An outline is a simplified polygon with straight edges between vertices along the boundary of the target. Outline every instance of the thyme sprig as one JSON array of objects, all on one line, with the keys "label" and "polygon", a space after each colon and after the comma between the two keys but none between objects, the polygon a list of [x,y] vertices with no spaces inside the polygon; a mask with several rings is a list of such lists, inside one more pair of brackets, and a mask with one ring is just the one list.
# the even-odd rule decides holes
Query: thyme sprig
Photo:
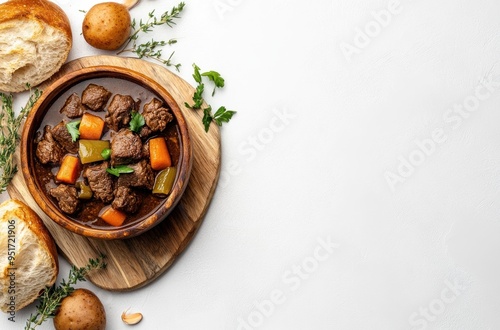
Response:
[{"label": "thyme sprig", "polygon": [[71,294],[76,289],[72,286],[81,281],[86,281],[86,276],[93,270],[106,268],[106,264],[104,260],[106,256],[102,254],[95,259],[90,258],[86,266],[78,268],[74,265],[71,267],[67,281],[63,279],[59,286],[47,287],[39,298],[39,303],[36,307],[37,310],[35,314],[31,314],[25,325],[25,330],[33,330],[47,320],[54,317],[63,299]]},{"label": "thyme sprig", "polygon": [[185,2],[181,2],[176,6],[175,6],[169,11],[164,12],[159,18],[155,15],[154,10],[148,13],[148,17],[144,22],[141,18],[138,23],[134,17],[131,23],[132,32],[125,44],[117,54],[119,55],[125,52],[131,52],[136,54],[140,58],[149,58],[157,61],[167,66],[174,66],[178,72],[181,65],[180,62],[176,64],[172,62],[172,58],[175,52],[174,50],[166,60],[162,56],[163,47],[177,43],[177,39],[171,39],[167,41],[163,40],[157,41],[153,40],[142,43],[139,43],[139,37],[143,34],[153,31],[154,27],[163,25],[167,25],[171,28],[176,24],[175,20],[180,18],[180,13],[184,10]]},{"label": "thyme sprig", "polygon": [[19,115],[16,117],[13,105],[13,95],[11,94],[0,93],[0,103],[1,101],[0,115],[0,194],[4,192],[12,179],[17,172],[17,166],[15,163],[14,155],[18,143],[20,139],[19,130],[21,124],[31,110],[38,99],[41,95],[41,91],[37,89],[33,91],[31,90],[29,84],[26,89],[30,89],[30,96],[25,106],[21,108]]}]

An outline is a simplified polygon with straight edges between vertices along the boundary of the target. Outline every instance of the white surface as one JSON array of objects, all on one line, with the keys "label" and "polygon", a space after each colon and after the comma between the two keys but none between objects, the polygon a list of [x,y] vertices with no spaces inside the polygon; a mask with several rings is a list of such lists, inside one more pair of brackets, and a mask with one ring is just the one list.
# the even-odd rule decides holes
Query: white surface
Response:
[{"label": "white surface", "polygon": [[[500,36],[500,2],[495,0],[389,1],[358,0],[290,1],[189,0],[179,23],[173,30],[158,28],[154,38],[179,38],[174,59],[184,64],[179,75],[193,84],[191,64],[195,62],[204,70],[217,70],[225,77],[227,86],[212,103],[235,109],[239,113],[222,130],[223,163],[221,181],[206,217],[194,240],[169,271],[148,287],[129,293],[110,293],[85,284],[99,295],[107,310],[109,329],[130,329],[120,321],[120,313],[127,309],[144,313],[144,320],[132,329],[498,329],[500,322],[500,239],[500,83]],[[59,1],[73,23],[74,46],[69,59],[101,53],[86,45],[80,33],[83,11],[98,1]],[[132,12],[133,18],[144,18],[154,7],[159,14],[178,2],[144,0]],[[21,329],[34,306],[17,313],[15,325],[0,314],[0,329]],[[361,47],[348,59],[340,50],[356,43]],[[460,117],[453,106],[478,107]],[[387,183],[388,172],[405,182]],[[363,40],[358,31],[367,29],[372,36]],[[66,275],[69,267],[62,259],[62,276]],[[404,162],[416,162],[413,172]],[[477,86],[486,81],[490,90]],[[39,328],[51,329],[50,322]]]}]

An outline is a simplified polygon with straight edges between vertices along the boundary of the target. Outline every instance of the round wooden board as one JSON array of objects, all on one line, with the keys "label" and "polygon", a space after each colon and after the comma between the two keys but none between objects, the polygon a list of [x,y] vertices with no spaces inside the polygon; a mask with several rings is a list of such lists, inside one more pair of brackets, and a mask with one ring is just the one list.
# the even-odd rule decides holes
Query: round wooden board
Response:
[{"label": "round wooden board", "polygon": [[[96,258],[101,252],[106,255],[107,268],[91,274],[88,279],[97,286],[106,290],[121,291],[133,290],[150,283],[166,270],[192,239],[203,219],[212,198],[220,174],[220,136],[218,127],[212,124],[208,133],[205,132],[201,120],[201,111],[194,111],[186,108],[183,102],[191,102],[194,89],[191,85],[164,67],[139,59],[110,56],[94,56],[77,59],[64,65],[56,75],[39,87],[42,91],[53,80],[78,68],[102,65],[110,65],[124,67],[145,74],[159,82],[176,100],[188,123],[193,147],[193,166],[188,186],[181,200],[173,212],[161,223],[149,231],[139,236],[124,240],[109,241],[92,239],[77,235],[62,228],[45,215],[30,195],[21,172],[15,176],[8,189],[11,198],[22,200],[36,211],[42,218],[55,240],[60,252],[70,263],[79,267],[86,265],[89,258]],[[16,156],[19,161],[19,151]]]}]

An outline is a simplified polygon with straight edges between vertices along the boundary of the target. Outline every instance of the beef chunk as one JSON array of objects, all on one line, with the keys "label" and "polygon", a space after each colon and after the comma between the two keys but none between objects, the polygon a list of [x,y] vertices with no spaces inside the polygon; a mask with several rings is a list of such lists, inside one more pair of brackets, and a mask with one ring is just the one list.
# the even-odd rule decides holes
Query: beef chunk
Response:
[{"label": "beef chunk", "polygon": [[81,117],[85,111],[85,107],[82,105],[80,97],[75,93],[72,93],[65,102],[64,106],[61,108],[60,113],[64,113],[68,118],[74,118]]},{"label": "beef chunk", "polygon": [[146,125],[154,132],[161,132],[166,128],[167,124],[173,120],[173,116],[166,107],[164,107],[162,102],[158,98],[153,98],[150,102],[145,104],[143,110],[142,114],[144,117]]},{"label": "beef chunk", "polygon": [[111,96],[111,92],[110,92],[103,87],[98,85],[93,84],[89,84],[85,89],[82,94],[82,102],[85,106],[94,111],[102,111]]},{"label": "beef chunk", "polygon": [[72,153],[77,153],[78,151],[78,142],[73,142],[70,134],[66,126],[66,122],[62,120],[59,124],[54,127],[51,131],[53,137],[67,152]]},{"label": "beef chunk", "polygon": [[108,107],[108,112],[105,118],[105,120],[109,127],[117,132],[121,128],[125,127],[129,124],[131,117],[131,112],[136,109],[136,103],[130,95],[123,95],[117,94],[113,96]]},{"label": "beef chunk", "polygon": [[140,129],[139,134],[139,136],[143,139],[145,139],[152,135],[154,132],[146,125],[145,125]]},{"label": "beef chunk", "polygon": [[61,163],[60,162],[64,153],[62,148],[59,145],[54,139],[52,135],[51,129],[52,128],[48,125],[44,127],[44,132],[41,140],[37,143],[36,155],[39,160],[42,164],[46,164],[50,163],[55,164]]},{"label": "beef chunk", "polygon": [[59,184],[56,188],[49,189],[49,194],[57,200],[59,208],[64,212],[68,214],[73,214],[79,209],[80,202],[77,196],[77,189],[73,186],[63,184]]},{"label": "beef chunk", "polygon": [[149,140],[143,144],[142,151],[142,158],[145,159],[149,159],[150,157],[150,151],[149,144]]},{"label": "beef chunk", "polygon": [[128,164],[128,163],[140,160],[142,156],[142,142],[139,136],[127,128],[122,129],[112,136],[111,143],[111,163],[113,166],[123,164]]},{"label": "beef chunk", "polygon": [[129,187],[144,188],[152,190],[154,185],[154,174],[149,163],[145,160],[141,160],[140,162],[133,164],[128,165],[128,167],[132,168],[135,172],[125,174],[121,174],[117,182],[118,187],[122,186]]},{"label": "beef chunk", "polygon": [[172,165],[176,167],[177,163],[181,156],[180,143],[178,135],[170,135],[167,137],[167,141],[168,151],[172,160]]},{"label": "beef chunk", "polygon": [[140,196],[135,192],[131,188],[123,186],[119,186],[114,192],[115,197],[111,205],[115,209],[127,213],[135,213],[139,208],[141,203]]},{"label": "beef chunk", "polygon": [[108,168],[108,162],[104,162],[99,164],[93,165],[86,168],[83,173],[83,177],[87,179],[90,187],[93,192],[93,196],[98,199],[105,203],[109,203],[113,200],[114,196],[113,191],[113,184],[114,186],[112,175],[105,170]]}]

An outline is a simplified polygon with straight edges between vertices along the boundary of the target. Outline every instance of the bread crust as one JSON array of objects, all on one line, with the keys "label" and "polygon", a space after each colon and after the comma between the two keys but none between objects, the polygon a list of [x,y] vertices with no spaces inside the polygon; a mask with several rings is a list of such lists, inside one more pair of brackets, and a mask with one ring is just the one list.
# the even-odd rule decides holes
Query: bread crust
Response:
[{"label": "bread crust", "polygon": [[[0,4],[0,37],[8,46],[0,52],[0,87],[0,91],[7,92],[21,92],[27,90],[27,83],[32,87],[37,86],[48,79],[60,69],[67,59],[71,50],[73,42],[71,26],[66,13],[57,5],[47,0],[11,0]],[[15,40],[18,36],[21,42],[11,44],[11,40]],[[32,32],[32,35],[24,34],[24,32]],[[26,31],[22,27],[26,25]]]},{"label": "bread crust", "polygon": [[43,0],[10,0],[0,5],[0,23],[6,22],[12,20],[18,19],[35,20],[41,21],[62,31],[66,34],[71,48],[72,42],[72,34],[69,20],[65,12],[57,5],[49,1]]},{"label": "bread crust", "polygon": [[5,213],[5,216],[0,221],[8,221],[8,219],[16,218],[23,219],[27,223],[29,228],[39,237],[39,242],[41,246],[48,251],[49,251],[54,261],[56,269],[55,275],[52,282],[50,285],[54,284],[59,270],[57,247],[52,236],[39,216],[32,209],[22,202],[17,200],[12,199],[1,204],[11,208]]},{"label": "bread crust", "polygon": [[[51,257],[51,264],[46,266],[51,268],[53,271],[51,279],[49,283],[39,283],[36,285],[40,285],[40,290],[43,290],[47,286],[52,286],[57,279],[59,268],[57,248],[53,238],[41,219],[30,207],[20,201],[11,199],[0,204],[0,222],[6,222],[12,219],[18,219],[24,222],[27,227],[35,234],[40,248],[48,252]],[[39,294],[16,301],[15,311],[21,309],[35,301]],[[3,303],[0,307],[2,311],[7,312],[6,307]],[[36,278],[33,278],[34,282],[36,282]]]}]

